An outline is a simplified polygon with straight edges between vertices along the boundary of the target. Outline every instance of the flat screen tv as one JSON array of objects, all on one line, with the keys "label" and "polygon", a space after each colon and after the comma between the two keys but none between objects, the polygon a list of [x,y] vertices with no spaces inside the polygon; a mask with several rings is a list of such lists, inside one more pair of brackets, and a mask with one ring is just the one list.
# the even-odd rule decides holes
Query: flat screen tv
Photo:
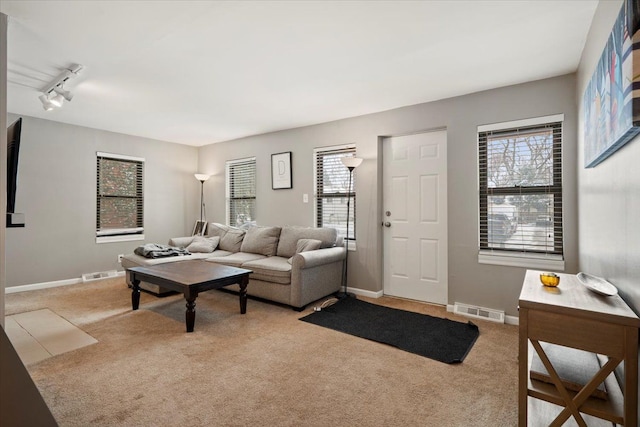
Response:
[{"label": "flat screen tv", "polygon": [[24,215],[15,213],[15,205],[17,185],[18,163],[21,135],[22,119],[21,117],[8,127],[7,132],[7,210],[6,227],[24,227]]}]

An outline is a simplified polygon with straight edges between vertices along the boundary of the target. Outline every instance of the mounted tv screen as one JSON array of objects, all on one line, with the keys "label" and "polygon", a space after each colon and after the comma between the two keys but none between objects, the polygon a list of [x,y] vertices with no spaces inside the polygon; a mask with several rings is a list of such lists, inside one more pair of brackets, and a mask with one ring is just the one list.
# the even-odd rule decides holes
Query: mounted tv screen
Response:
[{"label": "mounted tv screen", "polygon": [[22,117],[9,126],[7,130],[7,216],[6,223],[7,227],[24,227],[24,219],[22,214],[15,214],[15,205],[17,185],[18,162],[21,134]]}]

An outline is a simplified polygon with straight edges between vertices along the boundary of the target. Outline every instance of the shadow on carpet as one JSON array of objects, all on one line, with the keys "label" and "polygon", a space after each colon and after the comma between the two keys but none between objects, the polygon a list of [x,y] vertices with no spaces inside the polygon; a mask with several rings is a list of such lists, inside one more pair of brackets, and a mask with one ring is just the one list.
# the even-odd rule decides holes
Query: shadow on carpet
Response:
[{"label": "shadow on carpet", "polygon": [[328,307],[298,319],[303,321],[396,347],[406,351],[449,364],[461,363],[469,352],[479,335],[479,328],[471,322],[463,323],[413,312],[386,307],[366,302],[352,297],[340,300]]}]

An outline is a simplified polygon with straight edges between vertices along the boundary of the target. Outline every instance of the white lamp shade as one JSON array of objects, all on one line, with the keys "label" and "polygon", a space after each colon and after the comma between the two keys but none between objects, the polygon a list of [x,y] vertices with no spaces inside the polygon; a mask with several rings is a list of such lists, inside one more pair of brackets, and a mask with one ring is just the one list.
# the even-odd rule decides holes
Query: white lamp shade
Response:
[{"label": "white lamp shade", "polygon": [[344,165],[348,168],[355,168],[359,166],[362,162],[363,160],[362,158],[350,157],[341,157],[341,160]]},{"label": "white lamp shade", "polygon": [[207,181],[210,177],[210,175],[202,174],[196,174],[194,175],[196,179],[202,182]]}]

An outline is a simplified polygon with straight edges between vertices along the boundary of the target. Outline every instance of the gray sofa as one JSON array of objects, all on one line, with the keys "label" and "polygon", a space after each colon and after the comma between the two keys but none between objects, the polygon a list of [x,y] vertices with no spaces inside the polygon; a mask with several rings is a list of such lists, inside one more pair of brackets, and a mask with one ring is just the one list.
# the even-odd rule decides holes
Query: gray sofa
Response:
[{"label": "gray sofa", "polygon": [[[290,226],[278,227],[253,226],[247,230],[215,223],[210,223],[207,230],[208,235],[204,237],[196,236],[172,238],[167,245],[188,249],[189,255],[158,258],[148,258],[132,253],[123,257],[122,266],[126,269],[137,266],[146,266],[197,259],[252,270],[247,291],[249,295],[288,305],[300,310],[310,303],[340,290],[346,250],[335,229]],[[139,287],[162,296],[167,291],[155,285],[142,282]],[[231,285],[229,289],[238,290],[238,285]],[[127,271],[127,284],[132,285]]]}]

